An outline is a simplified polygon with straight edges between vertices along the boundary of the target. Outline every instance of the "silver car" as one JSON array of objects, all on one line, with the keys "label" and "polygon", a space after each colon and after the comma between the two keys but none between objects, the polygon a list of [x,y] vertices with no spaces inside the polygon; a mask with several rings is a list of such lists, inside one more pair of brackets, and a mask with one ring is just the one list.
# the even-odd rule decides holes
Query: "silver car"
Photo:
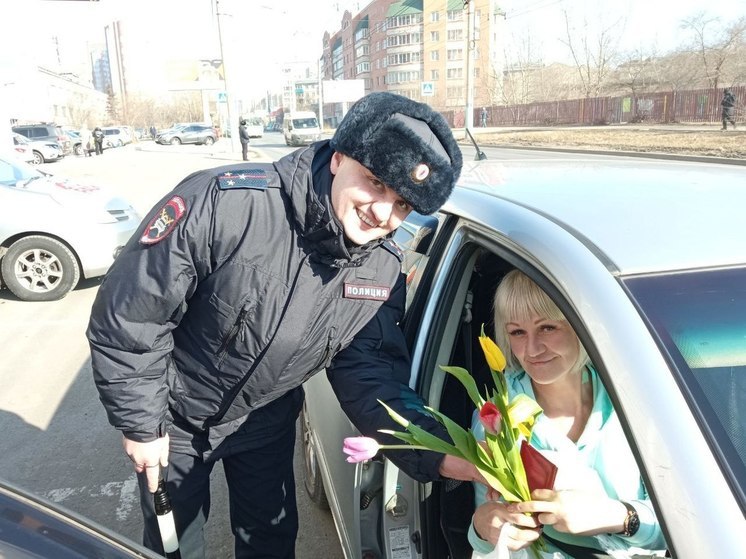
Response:
[{"label": "silver car", "polygon": [[[746,529],[746,229],[746,168],[726,165],[638,160],[613,162],[605,161],[579,163],[530,161],[506,164],[490,161],[467,163],[458,187],[443,210],[420,224],[409,249],[421,257],[408,260],[408,309],[403,327],[413,356],[410,384],[430,404],[467,428],[474,408],[457,381],[441,371],[438,365],[461,365],[477,375],[483,368],[479,346],[474,342],[482,324],[489,330],[493,292],[500,279],[509,269],[519,268],[541,284],[570,319],[604,380],[644,477],[673,557],[688,559],[741,557]],[[466,533],[474,507],[471,483],[454,482],[416,483],[383,457],[357,465],[346,464],[342,450],[343,438],[358,433],[342,412],[324,374],[305,383],[306,399],[302,417],[306,489],[314,502],[330,505],[345,557],[416,558],[471,557]]]},{"label": "silver car", "polygon": [[0,155],[0,277],[2,284],[21,300],[32,301],[48,301],[63,298],[80,280],[104,275],[120,250],[136,230],[141,219],[127,201],[111,195],[101,187],[81,184],[42,172],[14,158]]}]

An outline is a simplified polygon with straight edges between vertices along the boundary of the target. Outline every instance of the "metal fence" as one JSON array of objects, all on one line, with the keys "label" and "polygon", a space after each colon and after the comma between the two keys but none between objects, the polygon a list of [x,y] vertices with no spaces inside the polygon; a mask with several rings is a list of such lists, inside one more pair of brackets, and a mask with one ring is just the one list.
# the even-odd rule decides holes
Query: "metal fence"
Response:
[{"label": "metal fence", "polygon": [[[517,105],[487,107],[487,126],[542,126],[565,125],[595,125],[645,122],[654,123],[719,123],[721,119],[721,105],[724,88],[648,93],[633,96],[599,97]],[[746,85],[730,87],[736,98],[736,115],[739,120],[743,118],[746,99]],[[448,111],[443,113],[451,125],[457,127],[463,126],[463,111]],[[481,125],[481,107],[475,107],[474,112],[474,127]]]}]

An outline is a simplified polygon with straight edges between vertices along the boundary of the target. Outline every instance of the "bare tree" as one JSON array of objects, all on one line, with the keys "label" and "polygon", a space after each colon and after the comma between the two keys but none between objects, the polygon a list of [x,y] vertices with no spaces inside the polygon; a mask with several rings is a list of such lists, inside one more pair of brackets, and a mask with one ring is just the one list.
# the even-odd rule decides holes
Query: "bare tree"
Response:
[{"label": "bare tree", "polygon": [[603,18],[599,13],[598,22],[599,26],[594,32],[584,15],[582,23],[582,29],[578,30],[572,23],[570,14],[565,8],[563,12],[565,24],[566,40],[562,41],[569,49],[582,85],[584,97],[598,96],[604,86],[617,54],[617,49],[624,24],[625,19],[621,18],[610,24],[604,23]]},{"label": "bare tree", "polygon": [[746,37],[746,17],[742,17],[726,26],[722,26],[719,18],[708,16],[706,12],[700,12],[681,21],[681,28],[689,32],[692,39],[691,48],[698,54],[708,86],[713,89],[717,89],[723,81],[728,72],[728,68],[736,58],[739,51],[743,50],[744,41]]}]

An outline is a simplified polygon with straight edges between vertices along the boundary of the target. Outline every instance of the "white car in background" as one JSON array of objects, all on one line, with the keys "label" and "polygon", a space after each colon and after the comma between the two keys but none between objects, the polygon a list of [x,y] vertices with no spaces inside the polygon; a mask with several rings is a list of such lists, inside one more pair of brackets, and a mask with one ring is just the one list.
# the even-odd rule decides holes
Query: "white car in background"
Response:
[{"label": "white car in background", "polygon": [[34,163],[35,156],[33,151],[29,144],[29,141],[23,136],[17,133],[12,133],[13,139],[13,150],[16,157],[21,160],[28,163]]},{"label": "white car in background", "polygon": [[23,153],[19,158],[31,164],[36,165],[43,163],[58,161],[64,157],[63,149],[58,143],[47,140],[31,140],[22,135],[17,133],[13,133],[14,146],[15,146],[17,153],[20,146]]},{"label": "white car in background", "polygon": [[43,172],[11,156],[0,156],[0,283],[20,299],[27,301],[48,301],[60,299],[73,289],[81,278],[86,279],[104,275],[119,252],[139,226],[140,217],[126,200],[113,196],[102,187],[82,184]]},{"label": "white car in background", "polygon": [[246,127],[250,138],[262,138],[264,131],[264,124],[260,118],[250,118],[246,119],[247,124]]}]

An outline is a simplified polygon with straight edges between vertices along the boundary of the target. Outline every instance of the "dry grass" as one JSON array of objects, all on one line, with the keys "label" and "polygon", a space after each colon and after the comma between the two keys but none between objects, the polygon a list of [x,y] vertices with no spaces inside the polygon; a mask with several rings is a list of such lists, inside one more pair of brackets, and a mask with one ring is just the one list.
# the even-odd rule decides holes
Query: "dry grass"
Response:
[{"label": "dry grass", "polygon": [[491,133],[481,133],[475,138],[480,145],[500,146],[569,147],[577,149],[601,149],[605,150],[711,156],[729,158],[746,158],[746,133],[739,129],[734,131],[704,130],[672,130],[605,128],[601,129],[571,129],[510,131]]}]

